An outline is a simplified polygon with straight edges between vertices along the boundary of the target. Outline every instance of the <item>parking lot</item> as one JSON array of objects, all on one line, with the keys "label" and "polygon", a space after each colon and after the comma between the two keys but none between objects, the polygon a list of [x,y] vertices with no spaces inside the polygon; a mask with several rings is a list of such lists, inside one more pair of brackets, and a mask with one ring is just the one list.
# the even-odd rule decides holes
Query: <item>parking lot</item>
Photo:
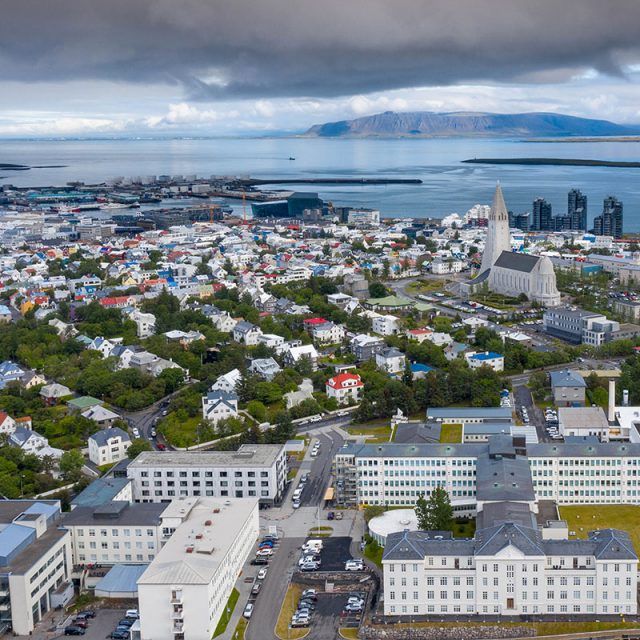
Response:
[{"label": "parking lot", "polygon": [[[125,609],[97,609],[95,618],[90,620],[85,635],[79,636],[87,640],[105,640],[115,628],[119,620],[125,617]],[[54,611],[52,620],[48,618],[38,625],[31,636],[31,640],[51,640],[55,638],[64,638],[64,630],[54,631],[55,626],[70,616]]]}]

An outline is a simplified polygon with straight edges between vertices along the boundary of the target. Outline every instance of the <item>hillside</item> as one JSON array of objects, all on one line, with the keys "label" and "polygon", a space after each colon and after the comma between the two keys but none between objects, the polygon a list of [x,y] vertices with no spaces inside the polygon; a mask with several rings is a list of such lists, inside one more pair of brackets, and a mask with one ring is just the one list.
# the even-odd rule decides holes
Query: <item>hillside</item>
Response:
[{"label": "hillside", "polygon": [[520,137],[569,136],[600,136],[631,135],[640,132],[640,127],[628,127],[608,121],[583,118],[561,114],[549,113],[496,114],[490,113],[458,112],[447,113],[418,112],[402,113],[386,112],[355,119],[314,125],[304,135],[323,137],[420,137],[443,136],[516,136]]}]

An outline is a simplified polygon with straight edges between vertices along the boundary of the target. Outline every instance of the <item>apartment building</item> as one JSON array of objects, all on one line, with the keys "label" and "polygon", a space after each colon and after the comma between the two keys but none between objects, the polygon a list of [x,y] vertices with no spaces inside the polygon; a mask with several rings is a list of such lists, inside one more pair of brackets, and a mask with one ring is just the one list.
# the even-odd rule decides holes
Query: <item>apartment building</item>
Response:
[{"label": "apartment building", "polygon": [[178,500],[174,504],[176,509],[184,511],[181,522],[138,581],[138,595],[140,615],[140,640],[156,640],[160,638],[173,638],[177,640],[210,640],[224,611],[237,579],[259,533],[258,498],[232,500],[201,497],[191,503]]},{"label": "apartment building", "polygon": [[164,539],[162,533],[162,514],[167,508],[167,504],[153,503],[132,505],[125,501],[115,501],[96,506],[78,506],[64,516],[63,525],[70,532],[72,554],[74,565],[96,564],[111,565],[120,563],[135,564],[149,563],[155,558]]},{"label": "apartment building", "polygon": [[134,501],[139,502],[165,502],[184,497],[258,498],[261,506],[272,506],[280,501],[285,489],[287,474],[287,457],[283,445],[262,445],[244,444],[236,451],[179,452],[175,451],[167,452],[150,451],[141,453],[127,468],[127,474],[132,482]]},{"label": "apartment building", "polygon": [[117,462],[127,457],[127,451],[131,443],[130,435],[118,427],[105,428],[91,435],[88,439],[89,459],[98,466]]},{"label": "apartment building", "polygon": [[31,500],[1,500],[0,505],[0,629],[6,630],[11,627],[15,635],[28,636],[45,613],[56,606],[64,605],[73,597],[73,586],[70,579],[72,563],[70,533],[61,527],[61,509],[59,501]]}]

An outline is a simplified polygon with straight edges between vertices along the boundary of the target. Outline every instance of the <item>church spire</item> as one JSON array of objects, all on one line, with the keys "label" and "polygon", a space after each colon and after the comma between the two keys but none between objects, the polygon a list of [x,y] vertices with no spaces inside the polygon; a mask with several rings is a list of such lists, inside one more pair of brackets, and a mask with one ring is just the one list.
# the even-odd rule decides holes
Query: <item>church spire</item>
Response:
[{"label": "church spire", "polygon": [[494,193],[490,216],[490,219],[499,220],[508,220],[508,214],[505,203],[500,183],[498,180]]},{"label": "church spire", "polygon": [[495,190],[491,209],[489,215],[487,232],[480,273],[487,271],[492,267],[502,252],[511,250],[509,229],[508,214],[500,184],[498,183]]}]

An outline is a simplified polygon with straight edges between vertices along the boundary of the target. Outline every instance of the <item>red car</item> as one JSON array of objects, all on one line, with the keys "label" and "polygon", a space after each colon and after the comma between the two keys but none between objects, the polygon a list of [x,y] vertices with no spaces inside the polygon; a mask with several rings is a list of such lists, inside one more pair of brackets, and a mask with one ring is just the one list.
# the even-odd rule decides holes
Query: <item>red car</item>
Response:
[{"label": "red car", "polygon": [[157,445],[157,449],[161,451],[165,451],[167,450],[167,446],[166,445],[162,443],[158,443]]}]

